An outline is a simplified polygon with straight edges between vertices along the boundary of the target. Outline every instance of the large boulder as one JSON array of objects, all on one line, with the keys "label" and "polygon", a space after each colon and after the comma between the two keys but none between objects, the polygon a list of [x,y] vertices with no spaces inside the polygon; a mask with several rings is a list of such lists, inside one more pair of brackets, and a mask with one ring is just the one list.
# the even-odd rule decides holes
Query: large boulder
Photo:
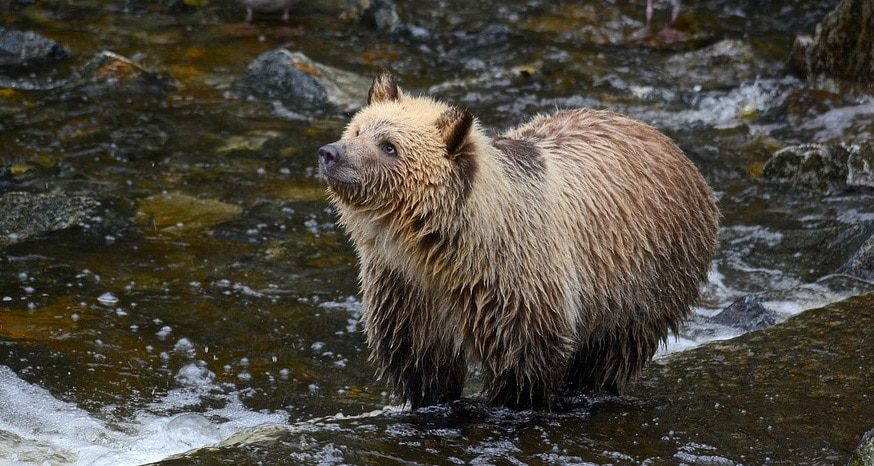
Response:
[{"label": "large boulder", "polygon": [[263,100],[278,101],[288,109],[304,116],[333,114],[339,112],[352,112],[365,103],[370,80],[362,76],[313,61],[303,53],[290,51],[286,49],[278,49],[261,54],[248,67],[244,76],[236,85],[238,92],[244,95],[249,95]]},{"label": "large boulder", "polygon": [[861,88],[869,91],[874,90],[874,3],[869,0],[842,0],[823,20],[817,27],[815,37],[803,36],[796,39],[793,52],[793,61],[807,76],[809,80],[831,90],[837,90],[848,85]]}]

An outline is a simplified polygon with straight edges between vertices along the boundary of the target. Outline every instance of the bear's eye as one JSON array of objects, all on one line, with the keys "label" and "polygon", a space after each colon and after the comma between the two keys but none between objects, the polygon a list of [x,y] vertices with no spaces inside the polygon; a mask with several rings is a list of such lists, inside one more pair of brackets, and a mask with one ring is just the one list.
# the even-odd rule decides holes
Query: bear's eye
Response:
[{"label": "bear's eye", "polygon": [[380,146],[383,152],[391,156],[396,156],[397,154],[397,150],[395,146],[393,144],[388,142],[384,142]]}]

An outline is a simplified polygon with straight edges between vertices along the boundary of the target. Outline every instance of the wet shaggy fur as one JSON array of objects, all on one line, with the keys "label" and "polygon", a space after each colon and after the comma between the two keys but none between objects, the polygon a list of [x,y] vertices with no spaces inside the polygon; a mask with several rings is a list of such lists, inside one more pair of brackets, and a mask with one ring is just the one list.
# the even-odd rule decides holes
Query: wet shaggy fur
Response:
[{"label": "wet shaggy fur", "polygon": [[423,97],[411,97],[402,92],[389,74],[376,78],[366,107],[357,113],[334,146],[342,154],[335,166],[322,166],[331,199],[360,256],[364,330],[379,372],[413,408],[459,398],[469,365],[480,364],[485,375],[484,392],[491,402],[517,407],[552,407],[561,395],[585,391],[620,393],[672,332],[676,332],[698,295],[715,246],[718,213],[710,189],[694,166],[667,137],[647,125],[610,112],[585,109],[566,110],[533,118],[530,122],[499,135],[487,135],[468,111]]}]

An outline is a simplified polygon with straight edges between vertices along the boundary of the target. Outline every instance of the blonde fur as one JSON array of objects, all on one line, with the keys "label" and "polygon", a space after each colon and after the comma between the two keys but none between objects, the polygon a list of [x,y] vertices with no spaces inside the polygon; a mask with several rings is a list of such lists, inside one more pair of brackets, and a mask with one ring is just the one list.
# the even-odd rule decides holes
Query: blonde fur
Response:
[{"label": "blonde fur", "polygon": [[[395,95],[373,101],[353,118],[339,142],[345,150],[344,165],[328,176],[330,197],[360,257],[364,324],[374,363],[402,397],[416,407],[459,398],[469,364],[480,363],[486,376],[485,391],[491,402],[520,407],[552,407],[560,394],[588,390],[621,393],[670,333],[676,332],[697,295],[715,246],[718,213],[709,187],[693,165],[669,139],[649,126],[611,112],[581,109],[540,116],[502,135],[489,137],[477,122],[462,122],[465,111],[425,97],[411,97],[398,90]],[[388,141],[397,148],[397,158],[387,157],[378,150]],[[374,88],[395,85],[378,76]]]}]

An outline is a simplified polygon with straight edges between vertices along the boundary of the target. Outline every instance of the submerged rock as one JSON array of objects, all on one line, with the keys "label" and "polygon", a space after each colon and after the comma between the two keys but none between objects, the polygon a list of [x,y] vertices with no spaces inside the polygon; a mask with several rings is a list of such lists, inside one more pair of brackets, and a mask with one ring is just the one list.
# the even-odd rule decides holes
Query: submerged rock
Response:
[{"label": "submerged rock", "polygon": [[260,54],[249,66],[244,76],[236,85],[238,92],[265,100],[279,101],[290,110],[307,115],[322,115],[346,111],[353,111],[365,103],[370,80],[359,75],[315,62],[302,53],[279,49]]},{"label": "submerged rock", "polygon": [[179,193],[170,193],[151,196],[143,199],[139,203],[139,209],[136,214],[136,219],[141,223],[146,224],[148,228],[167,233],[178,234],[192,233],[228,220],[237,216],[242,212],[242,208],[238,206],[211,199],[201,199]]},{"label": "submerged rock", "polygon": [[874,188],[874,145],[870,141],[855,145],[810,143],[787,147],[779,151],[765,164],[763,173],[766,178],[785,181],[830,193],[837,192],[850,188]]},{"label": "submerged rock", "polygon": [[67,57],[69,53],[67,49],[59,43],[33,32],[27,32],[8,29],[0,26],[0,69],[7,68],[28,68],[38,65],[43,65],[59,61]]},{"label": "submerged rock", "polygon": [[36,194],[25,192],[11,192],[0,196],[0,247],[18,243],[46,233],[83,225],[89,217],[93,215],[100,203],[94,199],[83,196],[73,196],[62,194]]},{"label": "submerged rock", "polygon": [[823,20],[817,27],[815,37],[804,36],[797,38],[793,48],[793,62],[807,75],[808,79],[829,89],[837,90],[848,85],[874,91],[874,22],[874,4],[868,0],[842,0]]},{"label": "submerged rock", "polygon": [[713,322],[749,331],[763,329],[774,325],[777,321],[774,317],[761,303],[756,295],[751,294],[740,298],[711,319]]}]

